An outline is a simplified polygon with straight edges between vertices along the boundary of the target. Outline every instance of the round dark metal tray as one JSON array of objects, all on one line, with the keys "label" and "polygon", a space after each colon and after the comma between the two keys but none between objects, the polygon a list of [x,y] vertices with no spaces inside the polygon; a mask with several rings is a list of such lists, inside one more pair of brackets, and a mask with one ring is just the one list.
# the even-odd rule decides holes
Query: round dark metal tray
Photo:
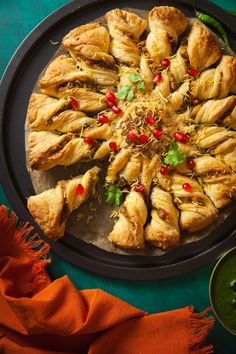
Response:
[{"label": "round dark metal tray", "polygon": [[[147,1],[140,0],[118,1],[75,0],[57,10],[38,25],[29,35],[17,50],[7,68],[1,82],[0,93],[0,159],[1,163],[0,172],[0,178],[8,198],[19,217],[32,222],[39,233],[45,239],[43,234],[28,213],[26,206],[26,198],[34,193],[30,177],[27,171],[25,157],[24,126],[25,117],[29,98],[39,74],[56,51],[57,47],[51,45],[50,40],[60,40],[68,31],[77,26],[92,21],[111,9],[117,7],[132,7],[147,10],[159,5],[168,5],[178,7],[189,17],[194,17],[194,7],[217,18],[226,27],[233,49],[236,49],[236,42],[235,19],[216,6],[203,0]],[[124,279],[138,279],[142,280],[163,278],[187,272],[202,265],[219,256],[222,252],[236,244],[236,231],[235,233],[236,218],[232,215],[210,235],[196,242],[186,244],[171,250],[162,256],[127,256],[107,252],[83,241],[77,239],[68,233],[58,242],[49,242],[54,252],[61,257],[79,267],[101,275]]]}]

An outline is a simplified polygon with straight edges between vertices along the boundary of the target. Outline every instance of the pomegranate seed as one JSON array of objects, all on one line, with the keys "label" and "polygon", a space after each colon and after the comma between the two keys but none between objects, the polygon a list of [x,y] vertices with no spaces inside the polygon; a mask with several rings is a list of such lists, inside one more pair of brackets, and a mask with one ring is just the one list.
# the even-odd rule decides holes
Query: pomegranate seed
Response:
[{"label": "pomegranate seed", "polygon": [[136,134],[131,131],[128,133],[128,135],[129,139],[133,142],[134,142],[138,139],[137,138]]},{"label": "pomegranate seed", "polygon": [[189,139],[189,137],[187,136],[188,135],[182,134],[182,141],[183,143],[187,143]]},{"label": "pomegranate seed", "polygon": [[140,135],[139,138],[139,142],[143,144],[147,142],[148,140],[148,136],[144,135]]},{"label": "pomegranate seed", "polygon": [[116,97],[114,93],[112,92],[107,92],[105,96],[106,96],[107,101],[113,101],[113,103],[116,99]]},{"label": "pomegranate seed", "polygon": [[162,80],[162,75],[163,74],[160,73],[156,74],[156,75],[153,80],[153,82],[157,84],[158,83]]},{"label": "pomegranate seed", "polygon": [[150,125],[154,125],[156,121],[153,117],[149,116],[147,117],[146,118],[146,123]]},{"label": "pomegranate seed", "polygon": [[174,135],[175,142],[176,141],[182,141],[182,133],[176,132]]},{"label": "pomegranate seed", "polygon": [[170,60],[168,58],[164,58],[161,62],[161,65],[163,68],[167,68],[170,64]]},{"label": "pomegranate seed", "polygon": [[192,104],[195,106],[199,105],[200,103],[201,105],[201,100],[197,99],[199,98],[195,98],[192,100]]},{"label": "pomegranate seed", "polygon": [[107,104],[111,109],[114,105],[114,101],[112,101],[108,100],[107,103]]},{"label": "pomegranate seed", "polygon": [[163,165],[160,169],[160,173],[163,175],[164,175],[168,174],[169,170],[168,167],[164,166]]},{"label": "pomegranate seed", "polygon": [[187,164],[190,169],[193,169],[195,167],[195,163],[194,160],[191,159],[187,161]]},{"label": "pomegranate seed", "polygon": [[82,184],[78,184],[78,185],[75,190],[75,193],[78,195],[82,195],[84,192],[84,186],[83,188]]},{"label": "pomegranate seed", "polygon": [[98,118],[99,122],[103,124],[108,123],[109,122],[109,118],[108,117],[104,115],[100,115]]},{"label": "pomegranate seed", "polygon": [[122,111],[118,106],[114,105],[112,107],[112,111],[116,114],[118,115],[122,113]]},{"label": "pomegranate seed", "polygon": [[187,71],[190,76],[196,76],[201,72],[196,69],[190,68],[189,68]]},{"label": "pomegranate seed", "polygon": [[84,142],[90,145],[92,145],[94,140],[92,137],[85,137],[84,140]]},{"label": "pomegranate seed", "polygon": [[78,103],[75,99],[71,99],[70,102],[70,106],[73,108],[71,109],[78,110]]},{"label": "pomegranate seed", "polygon": [[153,132],[153,136],[156,138],[160,138],[161,137],[163,133],[162,129],[158,129]]},{"label": "pomegranate seed", "polygon": [[110,142],[109,145],[110,150],[114,151],[118,150],[117,145],[115,142]]},{"label": "pomegranate seed", "polygon": [[180,141],[186,143],[188,140],[188,136],[183,133],[179,132],[176,132],[174,135],[175,142],[176,141]]},{"label": "pomegranate seed", "polygon": [[188,183],[184,183],[182,186],[185,191],[190,192],[191,192],[192,189],[190,184]]},{"label": "pomegranate seed", "polygon": [[140,183],[139,185],[138,183],[137,187],[136,185],[134,189],[136,192],[140,192],[143,193],[145,189],[144,185]]}]

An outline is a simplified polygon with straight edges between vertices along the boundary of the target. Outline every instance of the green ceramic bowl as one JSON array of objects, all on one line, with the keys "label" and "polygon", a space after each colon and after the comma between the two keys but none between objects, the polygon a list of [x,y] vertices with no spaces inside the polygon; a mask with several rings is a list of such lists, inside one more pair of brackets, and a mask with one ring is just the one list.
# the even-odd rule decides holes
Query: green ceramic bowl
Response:
[{"label": "green ceramic bowl", "polygon": [[236,246],[230,250],[221,257],[215,266],[212,272],[209,285],[209,294],[212,308],[217,318],[224,328],[233,335],[236,336]]}]

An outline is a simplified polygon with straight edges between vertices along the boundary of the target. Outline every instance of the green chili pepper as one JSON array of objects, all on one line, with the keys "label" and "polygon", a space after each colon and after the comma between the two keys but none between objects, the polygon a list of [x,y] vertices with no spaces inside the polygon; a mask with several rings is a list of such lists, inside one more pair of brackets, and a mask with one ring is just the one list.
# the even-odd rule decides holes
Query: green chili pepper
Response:
[{"label": "green chili pepper", "polygon": [[197,18],[202,22],[207,25],[211,26],[217,30],[219,32],[227,46],[230,47],[230,43],[225,30],[219,21],[218,21],[214,18],[206,14],[199,12],[196,11]]}]

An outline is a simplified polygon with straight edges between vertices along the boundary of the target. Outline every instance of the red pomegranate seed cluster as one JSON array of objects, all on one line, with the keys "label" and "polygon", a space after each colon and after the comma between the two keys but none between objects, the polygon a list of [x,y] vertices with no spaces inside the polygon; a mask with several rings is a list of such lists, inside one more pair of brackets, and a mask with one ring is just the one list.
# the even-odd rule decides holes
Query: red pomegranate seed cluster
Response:
[{"label": "red pomegranate seed cluster", "polygon": [[132,131],[129,131],[128,136],[131,142],[136,142],[138,138],[137,139],[137,135]]},{"label": "red pomegranate seed cluster", "polygon": [[[144,144],[147,142],[148,142],[149,138],[146,134],[142,134],[139,136],[136,134],[132,131],[132,130],[128,132],[128,137],[131,142],[135,143],[139,143]],[[157,139],[161,137],[163,134],[163,132],[161,128],[158,128],[152,132],[153,136]],[[156,123],[156,119],[155,118],[151,116],[147,116],[146,119],[146,123],[150,125],[154,125]]]},{"label": "red pomegranate seed cluster", "polygon": [[156,138],[160,138],[163,134],[163,132],[161,128],[158,129],[153,132],[153,136]]},{"label": "red pomegranate seed cluster", "polygon": [[105,96],[106,96],[107,104],[112,110],[114,113],[118,115],[122,113],[122,111],[116,104],[116,95],[112,92],[107,92]]},{"label": "red pomegranate seed cluster", "polygon": [[111,101],[112,102],[116,101],[116,97],[114,93],[112,92],[107,92],[105,96],[106,96],[107,101]]},{"label": "red pomegranate seed cluster", "polygon": [[149,139],[147,135],[143,134],[139,136],[139,142],[143,144],[147,142],[148,142]]},{"label": "red pomegranate seed cluster", "polygon": [[91,137],[85,137],[84,140],[84,142],[90,145],[92,145],[94,141],[95,140]]},{"label": "red pomegranate seed cluster", "polygon": [[157,84],[161,82],[162,80],[162,74],[161,73],[157,73],[154,78],[153,81],[153,82]]},{"label": "red pomegranate seed cluster", "polygon": [[[160,67],[161,65],[161,68],[165,69],[169,67],[171,63],[169,59],[168,58],[164,58],[161,62]],[[162,74],[163,73],[159,72],[154,76],[153,82],[156,84],[160,83],[161,82],[163,77],[162,78]]]},{"label": "red pomegranate seed cluster", "polygon": [[195,163],[194,160],[191,159],[187,161],[187,164],[190,169],[193,169],[195,167]]},{"label": "red pomegranate seed cluster", "polygon": [[[107,104],[112,110],[116,114],[122,113],[122,111],[116,104],[116,95],[112,92],[107,92],[106,94]],[[131,142],[144,144],[148,142],[149,138],[146,134],[142,134],[138,137],[132,130],[128,132],[128,137]],[[181,132],[176,132],[174,135],[174,140],[185,143],[188,142],[189,139],[187,135]],[[103,114],[98,117],[99,122],[103,124],[108,123],[110,118]],[[153,136],[158,139],[164,134],[161,128],[160,128],[153,131]],[[162,68],[166,68],[170,66],[171,62],[168,58],[162,59],[161,66]],[[149,125],[153,125],[156,123],[156,119],[151,116],[146,116],[146,123]],[[117,151],[118,149],[116,142],[111,141],[109,144],[110,151]],[[164,175],[168,174],[169,170],[168,166],[162,166],[160,169],[160,174]],[[145,187],[141,183],[136,186],[134,190],[137,192],[144,192]],[[154,78],[154,83],[159,83],[162,79],[162,73],[157,73]],[[195,76],[199,74],[198,70],[190,68],[187,73],[192,76]],[[188,168],[193,169],[195,165],[194,161],[190,159],[187,162]],[[183,183],[183,189],[190,192],[192,187],[187,183]],[[87,137],[83,140],[89,144],[93,144],[93,137]],[[197,105],[201,103],[201,102],[197,97],[192,100],[193,105]]]},{"label": "red pomegranate seed cluster", "polygon": [[188,142],[189,139],[187,135],[181,132],[176,132],[174,135],[174,140],[177,141],[185,143]]},{"label": "red pomegranate seed cluster", "polygon": [[163,176],[164,175],[168,174],[169,170],[167,166],[163,166],[160,168],[160,172]]},{"label": "red pomegranate seed cluster", "polygon": [[78,184],[75,190],[75,193],[78,195],[82,195],[84,192],[84,186],[83,188],[82,184]]},{"label": "red pomegranate seed cluster", "polygon": [[154,125],[156,122],[155,118],[150,116],[147,116],[146,119],[146,123],[150,125]]},{"label": "red pomegranate seed cluster", "polygon": [[109,118],[108,117],[104,115],[100,115],[98,118],[99,122],[103,124],[108,123],[109,122]]},{"label": "red pomegranate seed cluster", "polygon": [[182,186],[185,191],[190,192],[191,192],[192,189],[190,184],[188,183],[184,183]]},{"label": "red pomegranate seed cluster", "polygon": [[122,111],[118,106],[114,105],[112,107],[112,111],[116,114],[118,115],[122,113]]},{"label": "red pomegranate seed cluster", "polygon": [[162,68],[166,68],[169,67],[171,62],[170,61],[168,58],[164,58],[161,62],[161,66]]},{"label": "red pomegranate seed cluster", "polygon": [[114,102],[112,101],[107,100],[107,104],[111,109],[114,105]]},{"label": "red pomegranate seed cluster", "polygon": [[117,145],[116,143],[111,141],[109,144],[109,147],[111,151],[117,151],[118,150]]},{"label": "red pomegranate seed cluster", "polygon": [[195,76],[199,75],[200,71],[196,69],[192,68],[189,68],[187,71],[187,72],[189,75],[194,77]]},{"label": "red pomegranate seed cluster", "polygon": [[70,101],[70,105],[73,110],[78,110],[79,107],[78,102],[77,100],[76,102],[76,100],[72,98]]},{"label": "red pomegranate seed cluster", "polygon": [[143,184],[141,183],[137,185],[136,185],[134,189],[136,192],[141,192],[142,194],[145,190],[145,188]]}]

